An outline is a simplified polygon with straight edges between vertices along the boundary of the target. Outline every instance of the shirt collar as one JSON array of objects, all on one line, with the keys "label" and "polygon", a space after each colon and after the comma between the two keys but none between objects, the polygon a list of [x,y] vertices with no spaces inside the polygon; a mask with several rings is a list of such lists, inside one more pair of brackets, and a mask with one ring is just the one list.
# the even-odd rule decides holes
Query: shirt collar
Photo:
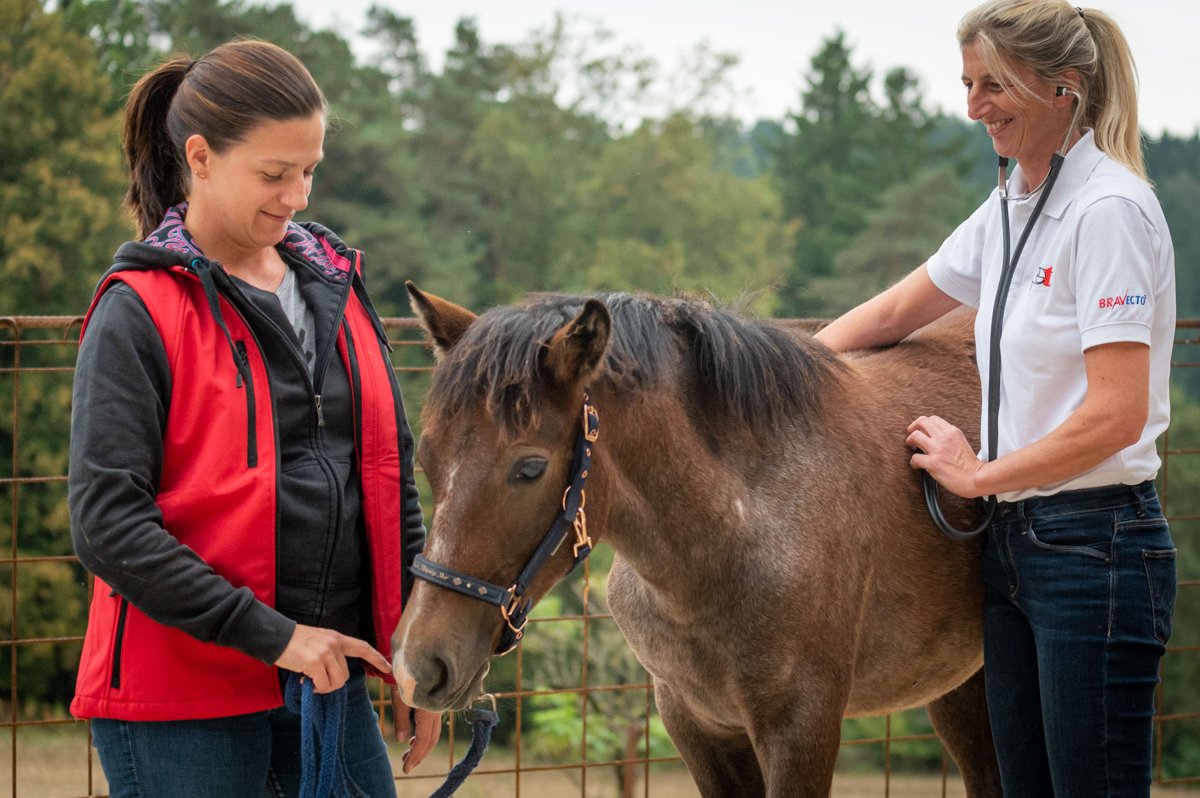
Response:
[{"label": "shirt collar", "polygon": [[[1095,143],[1093,129],[1085,128],[1080,138],[1067,152],[1062,167],[1052,191],[1043,208],[1043,213],[1052,217],[1060,219],[1092,173],[1105,156]],[[1010,184],[1017,185],[1024,183],[1019,164],[1010,179]]]}]

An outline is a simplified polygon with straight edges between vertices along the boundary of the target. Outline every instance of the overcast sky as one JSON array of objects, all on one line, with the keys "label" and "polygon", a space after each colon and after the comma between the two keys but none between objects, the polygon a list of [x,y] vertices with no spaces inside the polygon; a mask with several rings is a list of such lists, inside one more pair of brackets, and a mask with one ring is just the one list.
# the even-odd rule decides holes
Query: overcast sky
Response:
[{"label": "overcast sky", "polygon": [[[919,75],[928,105],[962,115],[964,94],[960,84],[961,61],[954,37],[958,19],[973,3],[948,0],[822,0],[818,2],[771,0],[494,0],[486,1],[442,0],[292,0],[301,18],[316,28],[336,26],[349,35],[362,29],[370,3],[378,2],[414,20],[421,49],[434,67],[439,68],[457,19],[474,16],[484,43],[516,43],[552,23],[555,12],[601,21],[624,44],[632,45],[657,59],[665,70],[674,69],[681,55],[703,41],[716,50],[738,54],[741,63],[731,76],[742,95],[736,110],[742,118],[781,118],[787,110],[796,108],[808,63],[824,38],[844,29],[858,65],[870,65],[879,74],[894,66],[907,66]],[[1187,137],[1200,129],[1200,94],[1194,78],[1200,73],[1200,2],[1196,0],[1106,0],[1095,7],[1111,12],[1128,36],[1141,77],[1140,126],[1153,137],[1166,131]]]}]

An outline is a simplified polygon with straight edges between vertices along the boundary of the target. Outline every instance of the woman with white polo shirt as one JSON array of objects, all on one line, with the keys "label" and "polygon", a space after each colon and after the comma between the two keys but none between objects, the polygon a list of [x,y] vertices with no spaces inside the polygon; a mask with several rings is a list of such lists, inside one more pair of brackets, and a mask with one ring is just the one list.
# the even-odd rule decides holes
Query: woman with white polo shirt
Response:
[{"label": "woman with white polo shirt", "polygon": [[[983,393],[988,394],[993,311],[999,306],[1003,318],[996,459],[980,460],[961,431],[937,416],[917,418],[907,430],[913,468],[926,469],[943,488],[967,498],[994,495],[1000,501],[984,546],[986,684],[1005,796],[1149,796],[1154,693],[1175,602],[1175,550],[1152,482],[1160,466],[1154,443],[1169,421],[1169,367],[1175,321],[1174,258],[1169,230],[1144,171],[1136,106],[1136,76],[1125,38],[1110,16],[1055,0],[993,0],[968,13],[958,27],[969,116],[985,124],[997,153],[1019,164],[1006,182],[946,240],[938,252],[901,282],[833,322],[816,336],[837,351],[891,344],[963,303],[978,308],[975,330]],[[1006,260],[1013,266],[1007,297],[995,302]],[[981,438],[987,440],[988,404],[985,400]]]}]

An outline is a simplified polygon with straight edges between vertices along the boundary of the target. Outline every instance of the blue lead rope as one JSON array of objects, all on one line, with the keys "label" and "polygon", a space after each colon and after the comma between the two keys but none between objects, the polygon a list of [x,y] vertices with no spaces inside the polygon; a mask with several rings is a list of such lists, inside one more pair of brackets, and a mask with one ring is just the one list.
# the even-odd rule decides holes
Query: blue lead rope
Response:
[{"label": "blue lead rope", "polygon": [[498,714],[490,709],[474,708],[467,712],[472,728],[472,739],[470,748],[459,763],[452,768],[445,781],[433,794],[429,798],[450,798],[479,763],[487,748],[493,731],[498,721]]},{"label": "blue lead rope", "polygon": [[[345,764],[344,741],[344,724],[348,691],[343,687],[328,694],[315,694],[311,679],[301,679],[301,674],[290,673],[285,690],[285,703],[287,708],[301,716],[301,752],[302,774],[299,798],[370,798],[354,783]],[[497,712],[488,709],[474,708],[467,713],[472,725],[472,742],[468,751],[430,798],[450,798],[479,763],[489,744],[492,733],[498,721]]]},{"label": "blue lead rope", "polygon": [[[344,742],[344,724],[348,692],[344,686],[329,694],[315,694],[312,679],[301,679],[301,674],[291,673],[288,678],[285,691],[285,701],[287,708],[301,716],[301,752],[302,772],[299,798],[369,798],[352,780],[345,765]],[[318,744],[321,750],[319,760],[316,753]]]}]

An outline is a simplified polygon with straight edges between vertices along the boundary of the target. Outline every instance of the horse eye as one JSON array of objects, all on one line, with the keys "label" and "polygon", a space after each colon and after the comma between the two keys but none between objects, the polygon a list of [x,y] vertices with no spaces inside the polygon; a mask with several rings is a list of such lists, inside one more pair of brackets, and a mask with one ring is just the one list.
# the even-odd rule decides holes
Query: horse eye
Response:
[{"label": "horse eye", "polygon": [[514,468],[510,477],[510,482],[528,482],[536,480],[542,476],[546,469],[548,463],[545,459],[537,457],[529,457],[518,462]]}]

